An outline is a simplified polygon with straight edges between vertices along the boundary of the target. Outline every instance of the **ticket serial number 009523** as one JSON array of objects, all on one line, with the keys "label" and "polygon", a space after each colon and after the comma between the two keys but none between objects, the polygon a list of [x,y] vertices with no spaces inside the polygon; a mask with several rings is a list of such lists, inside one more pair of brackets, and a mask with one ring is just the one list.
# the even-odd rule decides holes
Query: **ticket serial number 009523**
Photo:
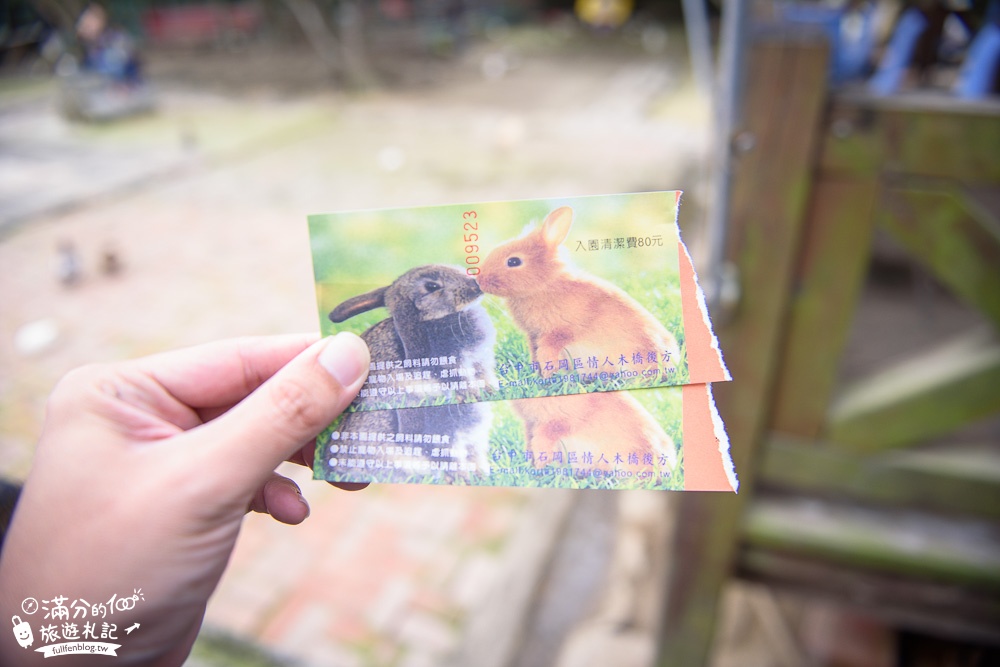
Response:
[{"label": "ticket serial number 009523", "polygon": [[479,251],[478,216],[475,210],[464,212],[462,216],[464,221],[463,226],[463,239],[466,258],[465,259],[467,267],[466,270],[468,276],[477,276],[480,272],[478,265],[480,261]]}]

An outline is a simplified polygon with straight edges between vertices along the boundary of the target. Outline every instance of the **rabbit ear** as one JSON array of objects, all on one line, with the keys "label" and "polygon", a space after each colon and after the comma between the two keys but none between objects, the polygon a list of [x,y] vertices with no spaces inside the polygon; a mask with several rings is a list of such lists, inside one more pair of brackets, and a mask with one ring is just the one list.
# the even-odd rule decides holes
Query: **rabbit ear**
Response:
[{"label": "rabbit ear", "polygon": [[[388,293],[388,306],[397,337],[401,344],[406,358],[420,358],[428,356],[429,344],[425,327],[421,326],[420,313],[415,303],[399,288]],[[417,274],[410,273],[405,276],[407,279]]]},{"label": "rabbit ear", "polygon": [[571,207],[561,207],[550,212],[543,222],[541,227],[542,237],[546,245],[553,248],[561,245],[568,235],[573,219],[573,212]]},{"label": "rabbit ear", "polygon": [[361,313],[385,306],[385,301],[384,297],[388,287],[382,287],[364,294],[353,297],[343,302],[334,308],[329,315],[329,319],[336,323],[340,323],[349,318]]}]

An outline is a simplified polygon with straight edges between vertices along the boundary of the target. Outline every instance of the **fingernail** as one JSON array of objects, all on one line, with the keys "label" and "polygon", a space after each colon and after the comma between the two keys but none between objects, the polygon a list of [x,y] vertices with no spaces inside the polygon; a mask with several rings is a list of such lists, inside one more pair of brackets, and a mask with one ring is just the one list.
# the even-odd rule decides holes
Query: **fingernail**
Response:
[{"label": "fingernail", "polygon": [[298,499],[301,504],[305,507],[306,511],[306,519],[311,513],[311,508],[307,500],[303,495],[300,488],[296,484],[296,490]]},{"label": "fingernail", "polygon": [[370,354],[367,346],[363,340],[355,334],[347,332],[340,332],[331,338],[321,352],[318,359],[321,366],[344,387],[352,385],[367,372],[370,361]]}]

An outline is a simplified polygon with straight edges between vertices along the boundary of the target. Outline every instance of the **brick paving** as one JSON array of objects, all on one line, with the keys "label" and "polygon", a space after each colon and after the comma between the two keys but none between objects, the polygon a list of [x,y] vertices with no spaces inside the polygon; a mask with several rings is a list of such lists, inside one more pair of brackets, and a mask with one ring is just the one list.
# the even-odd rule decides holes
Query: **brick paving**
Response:
[{"label": "brick paving", "polygon": [[[495,562],[501,554],[489,552],[500,545],[530,492],[513,489],[461,489],[380,485],[360,493],[347,493],[310,480],[300,472],[297,476],[313,509],[310,519],[297,528],[279,525],[265,517],[250,517],[221,587],[207,609],[206,623],[258,639],[281,654],[293,655],[311,664],[396,664],[398,660],[429,660],[438,665],[459,642],[459,622],[470,607],[484,599],[497,582]],[[329,647],[337,647],[338,662],[331,662]]]},{"label": "brick paving", "polygon": [[[63,141],[134,157],[146,148],[157,154],[157,172],[97,197],[37,207],[27,220],[0,235],[0,474],[21,479],[28,469],[46,396],[58,377],[80,363],[123,358],[229,336],[317,329],[305,215],[328,210],[683,187],[696,202],[699,159],[707,137],[704,123],[678,122],[649,111],[692,94],[666,65],[653,60],[528,60],[502,83],[468,78],[459,86],[354,97],[319,95],[293,101],[247,98],[234,99],[167,91],[160,114],[97,129],[65,126],[44,103],[31,113],[57,131],[49,150]],[[509,593],[513,579],[533,569],[516,545],[531,535],[533,519],[563,491],[449,488],[385,485],[350,494],[309,479],[309,471],[288,467],[312,506],[312,516],[300,527],[287,527],[260,516],[249,516],[228,569],[206,615],[206,627],[259,643],[276,655],[305,665],[418,667],[444,664],[463,644],[470,619]],[[42,352],[27,356],[14,349],[14,335],[26,323],[48,320],[59,330],[56,342]],[[55,280],[55,248],[62,239],[75,242],[84,267],[82,283],[68,290]],[[120,276],[103,276],[97,269],[102,252],[112,247],[125,265]],[[50,174],[87,182],[87,163],[68,163]],[[401,166],[388,169],[377,158],[388,147],[405,157]],[[31,119],[18,120],[30,136]]]}]

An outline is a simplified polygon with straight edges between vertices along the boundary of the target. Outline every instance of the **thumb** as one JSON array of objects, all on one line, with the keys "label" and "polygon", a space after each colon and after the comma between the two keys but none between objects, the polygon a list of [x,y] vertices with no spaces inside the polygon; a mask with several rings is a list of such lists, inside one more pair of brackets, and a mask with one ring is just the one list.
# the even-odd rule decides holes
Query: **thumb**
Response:
[{"label": "thumb", "polygon": [[242,486],[246,484],[256,487],[281,463],[331,423],[349,404],[357,394],[366,377],[370,361],[370,353],[364,341],[355,334],[342,332],[333,337],[321,340],[303,351],[240,403],[218,418],[198,428],[195,437],[203,442],[196,446],[211,459],[210,463],[230,471]]}]

